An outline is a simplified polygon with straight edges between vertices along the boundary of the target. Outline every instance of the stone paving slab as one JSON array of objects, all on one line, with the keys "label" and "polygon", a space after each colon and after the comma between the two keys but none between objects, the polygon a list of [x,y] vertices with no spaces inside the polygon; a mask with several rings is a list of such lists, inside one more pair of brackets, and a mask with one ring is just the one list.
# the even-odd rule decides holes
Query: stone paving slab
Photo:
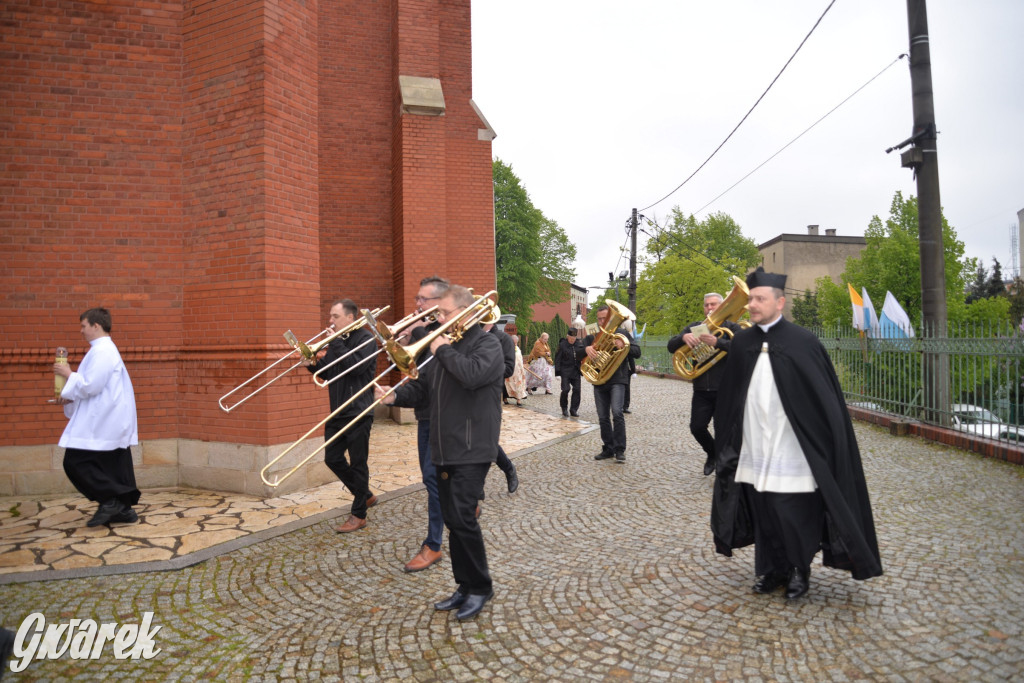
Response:
[{"label": "stone paving slab", "polygon": [[[432,569],[411,576],[400,571],[425,534],[426,495],[421,491],[388,499],[374,509],[373,523],[360,532],[339,537],[327,520],[176,570],[4,585],[0,624],[14,629],[33,611],[55,623],[78,619],[135,624],[152,611],[160,653],[148,660],[116,661],[109,648],[96,661],[34,660],[14,681],[130,680],[328,681],[1004,681],[1024,678],[1024,481],[1022,468],[907,437],[894,437],[872,426],[857,425],[886,574],[866,582],[814,565],[809,596],[790,605],[779,595],[752,594],[753,549],[741,549],[730,559],[715,554],[708,525],[712,477],[701,476],[703,455],[688,433],[689,384],[644,376],[634,381],[626,464],[593,461],[600,440],[593,430],[516,456],[522,488],[510,496],[499,473],[489,478],[482,522],[496,594],[477,619],[463,624],[430,606],[454,588],[448,556]],[[553,397],[531,397],[528,410],[557,411]],[[594,422],[592,395],[585,390],[581,418]]]},{"label": "stone paving slab", "polygon": [[[78,495],[44,499],[0,498],[0,583],[182,567],[237,548],[347,513],[353,498],[340,482],[333,483],[267,500],[240,494],[184,488],[145,490],[136,509],[141,522],[89,528],[85,525],[94,513],[97,505]],[[370,487],[382,501],[392,495],[422,488],[418,462],[416,424],[400,425],[388,420],[375,423],[370,436]],[[588,429],[588,423],[507,406],[503,408],[501,443],[508,453],[514,453]]]}]

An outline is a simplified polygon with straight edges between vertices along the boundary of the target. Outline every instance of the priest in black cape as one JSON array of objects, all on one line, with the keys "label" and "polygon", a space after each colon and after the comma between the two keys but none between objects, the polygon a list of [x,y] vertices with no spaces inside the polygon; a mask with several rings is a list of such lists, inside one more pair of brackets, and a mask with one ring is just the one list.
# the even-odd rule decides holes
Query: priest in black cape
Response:
[{"label": "priest in black cape", "polygon": [[752,327],[735,334],[721,382],[714,424],[728,426],[716,434],[717,472],[712,505],[711,524],[717,552],[730,557],[733,549],[755,543],[755,592],[768,593],[785,586],[787,599],[796,599],[808,591],[811,562],[820,548],[824,566],[849,571],[854,579],[863,580],[882,574],[873,518],[858,446],[838,378],[825,348],[811,332],[782,318],[786,276],[758,269],[747,276]]}]

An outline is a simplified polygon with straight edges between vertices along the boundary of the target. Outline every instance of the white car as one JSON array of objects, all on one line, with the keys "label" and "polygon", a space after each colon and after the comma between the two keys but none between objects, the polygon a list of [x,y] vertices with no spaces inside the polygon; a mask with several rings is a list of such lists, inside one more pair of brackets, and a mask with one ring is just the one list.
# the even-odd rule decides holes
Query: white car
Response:
[{"label": "white car", "polygon": [[956,429],[989,438],[1015,442],[1024,440],[1024,429],[1004,423],[992,412],[982,407],[968,404],[954,404],[951,411],[952,415],[952,426]]}]

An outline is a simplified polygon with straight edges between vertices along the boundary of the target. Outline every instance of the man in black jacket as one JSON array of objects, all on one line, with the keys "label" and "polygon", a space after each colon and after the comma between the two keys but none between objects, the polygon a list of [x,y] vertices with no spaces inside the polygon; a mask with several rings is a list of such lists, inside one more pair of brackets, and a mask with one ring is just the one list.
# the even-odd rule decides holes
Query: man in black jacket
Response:
[{"label": "man in black jacket", "polygon": [[[574,328],[569,328],[566,337],[560,340],[555,356],[555,373],[561,377],[560,405],[563,417],[578,417],[578,412],[581,400],[581,385],[580,364],[586,356],[584,345],[578,336],[578,331]],[[569,398],[570,390],[572,394],[571,403]]]},{"label": "man in black jacket", "polygon": [[[402,569],[408,573],[423,571],[440,561],[444,527],[438,491],[438,479],[436,470],[430,459],[429,444],[430,422],[429,401],[416,406],[418,456],[422,481],[427,492],[428,532],[419,551]],[[447,279],[434,275],[422,278],[415,300],[417,311],[423,312],[437,305],[451,284]],[[439,325],[435,321],[421,319],[399,332],[399,340],[403,345],[418,341]],[[420,365],[425,363],[430,354],[426,352],[419,360]]]},{"label": "man in black jacket", "polygon": [[[493,594],[483,537],[475,512],[489,468],[497,455],[502,413],[500,399],[504,368],[501,346],[496,336],[485,332],[478,324],[467,328],[459,341],[452,343],[446,334],[436,337],[430,346],[434,359],[417,380],[407,383],[388,396],[386,386],[375,391],[387,404],[414,407],[429,399],[430,405],[430,457],[438,472],[440,498],[444,522],[449,531],[449,550],[457,589],[449,598],[435,604],[435,610],[457,610],[457,619],[468,619],[478,614]],[[472,293],[464,287],[452,285],[439,302],[438,321],[442,326],[475,302]]]},{"label": "man in black jacket", "polygon": [[[706,459],[703,470],[705,477],[715,471],[715,450],[714,439],[708,429],[715,411],[720,380],[729,356],[725,355],[707,370],[692,382],[692,395],[689,427],[692,434],[706,453]],[[723,333],[720,338],[709,331],[699,336],[692,333],[693,328],[706,322],[699,321],[686,326],[679,335],[671,338],[667,344],[668,351],[673,354],[685,344],[691,349],[697,349],[703,344],[727,354],[730,348],[732,337]],[[723,303],[723,296],[715,291],[704,295],[703,307],[705,319]],[[739,325],[730,321],[724,321],[722,327],[728,328],[734,334],[742,329]]]},{"label": "man in black jacket", "polygon": [[[628,364],[624,358],[614,373],[604,384],[594,385],[594,395],[603,446],[601,452],[594,456],[594,460],[604,460],[614,457],[617,463],[625,463],[626,431],[623,413],[625,390],[629,380],[629,371]],[[641,348],[634,341],[632,336],[623,326],[614,332],[628,338],[630,348],[627,357],[640,358]],[[586,355],[595,361],[600,355],[593,345],[598,335],[588,335],[583,342]],[[596,311],[597,321],[603,331],[611,315],[608,305],[602,305]],[[622,341],[616,337],[614,342],[615,348],[624,348]]]},{"label": "man in black jacket", "polygon": [[[325,463],[353,495],[350,515],[345,523],[335,529],[339,533],[349,533],[366,527],[367,508],[376,504],[377,498],[369,490],[368,456],[370,433],[373,420],[372,412],[366,414],[339,436],[334,437],[373,402],[372,392],[366,391],[338,414],[333,416],[324,426],[325,443],[334,438],[325,449]],[[372,335],[364,326],[348,334],[333,339],[322,356],[312,361],[303,358],[303,363],[311,373],[326,368],[320,376],[327,381],[346,373],[328,385],[330,408],[333,413],[373,380],[375,366],[369,359],[375,352]],[[353,323],[359,313],[356,303],[349,299],[342,299],[333,304],[330,310],[330,320],[336,331]]]}]

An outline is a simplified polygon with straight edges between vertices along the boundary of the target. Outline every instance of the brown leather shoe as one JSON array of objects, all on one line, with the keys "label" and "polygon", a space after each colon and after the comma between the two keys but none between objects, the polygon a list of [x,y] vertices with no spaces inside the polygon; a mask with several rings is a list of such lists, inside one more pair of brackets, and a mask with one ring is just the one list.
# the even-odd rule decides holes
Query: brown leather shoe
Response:
[{"label": "brown leather shoe", "polygon": [[366,508],[372,507],[377,504],[378,500],[377,496],[372,493],[366,501]]},{"label": "brown leather shoe", "polygon": [[408,573],[418,572],[426,569],[438,562],[441,558],[442,552],[430,549],[428,545],[424,545],[416,556],[408,563],[404,567],[404,571]]},{"label": "brown leather shoe", "polygon": [[335,528],[336,533],[349,533],[364,528],[367,524],[367,520],[350,515],[345,523],[341,526]]}]

